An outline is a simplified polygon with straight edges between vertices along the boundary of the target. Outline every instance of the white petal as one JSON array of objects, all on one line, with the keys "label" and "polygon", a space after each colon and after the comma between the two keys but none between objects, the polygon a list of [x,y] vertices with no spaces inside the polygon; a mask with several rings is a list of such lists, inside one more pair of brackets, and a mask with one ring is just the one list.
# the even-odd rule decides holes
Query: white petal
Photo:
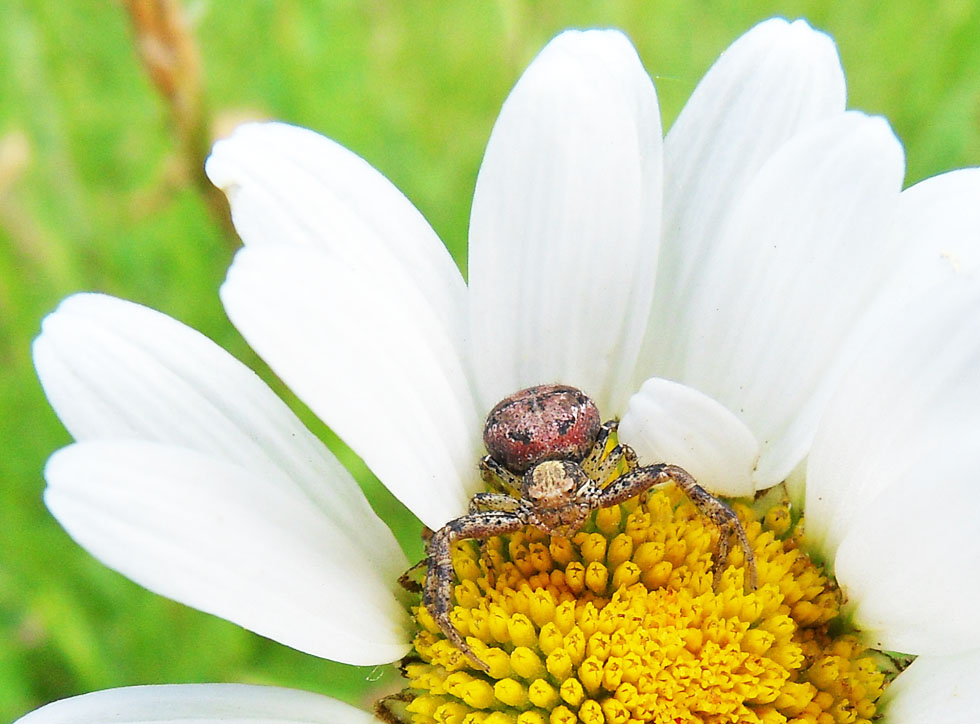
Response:
[{"label": "white petal", "polygon": [[377,571],[394,581],[408,564],[390,531],[373,512],[355,481],[337,460],[254,373],[207,338],[167,316],[137,304],[98,294],[81,294],[68,298],[43,322],[42,333],[34,343],[34,359],[44,390],[63,423],[77,440],[124,438],[158,442],[195,450],[258,473],[279,476],[318,507],[333,529],[341,531],[371,560]]},{"label": "white petal", "polygon": [[531,64],[507,99],[491,135],[476,185],[470,229],[470,285],[474,361],[486,410],[506,395],[532,384],[563,382],[585,389],[608,417],[620,413],[625,406],[650,303],[655,272],[662,189],[662,145],[658,106],[654,89],[629,41],[617,31],[566,32],[554,39]]},{"label": "white petal", "polygon": [[[909,337],[904,316],[919,305],[929,308],[934,303],[932,291],[956,285],[967,287],[980,282],[980,169],[963,169],[928,179],[902,192],[889,235],[894,247],[886,263],[894,266],[851,332],[831,377],[841,370],[847,371],[873,338],[885,331],[893,338],[883,343],[883,350],[858,367],[875,379],[892,387],[884,392],[886,410],[892,407],[891,395],[897,400],[907,395],[907,390],[921,387],[922,381],[910,374],[901,379],[887,374],[879,380],[877,369],[869,372],[869,365],[874,365],[888,373],[897,359],[930,366],[921,356],[933,354],[921,340],[929,339],[945,352],[946,340],[933,334],[938,329],[945,335],[945,322],[936,328],[930,320],[923,329],[921,338]],[[842,510],[830,510],[825,506],[841,504],[836,495],[824,496],[822,501],[814,501],[808,513],[814,524],[808,526],[808,537],[825,536],[824,524],[835,520],[835,529],[826,543],[829,554],[836,545],[856,501],[864,503],[877,492],[876,484],[886,482],[882,476],[873,472],[861,480],[847,482],[851,503]],[[859,434],[852,427],[875,424],[895,413],[879,413],[876,407],[864,406],[857,410],[833,413],[832,417],[844,416],[833,424],[849,434]],[[835,470],[842,470],[842,461],[831,453],[820,458],[818,468],[828,464]],[[865,382],[859,379],[848,386],[850,393],[861,399],[865,392]],[[968,307],[948,312],[970,320],[976,316],[976,310]],[[875,431],[868,450],[877,450],[880,437]],[[838,473],[834,471],[829,477],[840,480]],[[883,463],[889,465],[887,454]]]},{"label": "white petal", "polygon": [[476,410],[466,371],[455,345],[419,294],[379,267],[368,278],[341,263],[328,261],[318,252],[300,248],[247,247],[238,253],[220,293],[228,314],[250,344],[311,409],[348,443],[389,489],[432,529],[465,512],[469,498],[480,487],[477,471],[482,421]]},{"label": "white petal", "polygon": [[916,296],[957,276],[977,276],[980,266],[980,168],[958,170],[927,179],[904,191],[901,195],[892,233],[896,238],[896,248],[902,250],[901,265],[877,301],[876,315],[867,322],[872,330],[882,322],[881,316],[890,314]]},{"label": "white petal", "polygon": [[939,450],[966,430],[978,430],[980,415],[980,285],[966,278],[952,279],[944,290],[927,293],[867,339],[864,352],[854,360],[829,403],[809,455],[806,497],[807,539],[831,560],[841,539],[854,527],[854,516],[865,509],[880,493],[904,475],[930,469]]},{"label": "white petal", "polygon": [[72,537],[106,564],[153,591],[224,618],[304,652],[351,664],[378,664],[398,659],[409,650],[406,616],[390,588],[389,581],[367,566],[345,536],[339,534],[323,515],[283,479],[266,471],[252,471],[174,446],[132,441],[94,441],[77,443],[54,454],[44,472],[49,485],[44,500]]},{"label": "white petal", "polygon": [[366,276],[381,266],[413,283],[432,307],[432,311],[453,334],[461,334],[465,323],[465,284],[451,257],[425,219],[404,195],[364,160],[333,141],[311,131],[281,123],[253,123],[240,126],[230,138],[217,142],[205,167],[211,181],[224,190],[229,198],[236,227],[246,245],[295,245],[323,251],[334,261]]},{"label": "white petal", "polygon": [[848,600],[854,624],[874,648],[916,654],[953,654],[980,647],[980,621],[976,615],[980,604],[980,535],[976,522],[980,519],[980,447],[980,415],[976,415],[972,428],[961,430],[959,435],[942,441],[922,463],[905,471],[876,498],[853,516],[851,527],[838,548],[835,563],[836,576]]},{"label": "white petal", "polygon": [[888,648],[916,653],[945,653],[980,644],[980,627],[974,614],[980,603],[980,584],[972,573],[980,564],[980,540],[975,523],[980,513],[978,440],[980,425],[980,285],[966,278],[953,279],[946,289],[930,292],[871,338],[830,402],[810,454],[807,478],[807,539],[836,564],[837,574],[855,607],[855,621]]},{"label": "white petal", "polygon": [[980,710],[980,650],[952,657],[919,657],[889,685],[883,700],[886,724],[975,724]]},{"label": "white petal", "polygon": [[898,198],[903,172],[902,148],[884,120],[849,113],[816,125],[783,146],[752,181],[698,272],[697,286],[688,305],[674,314],[685,336],[674,342],[664,339],[665,355],[671,355],[680,381],[701,391],[728,407],[750,428],[762,447],[755,478],[757,487],[765,488],[783,480],[805,455],[833,377],[829,376],[844,340],[888,271],[889,239],[884,232]]},{"label": "white petal", "polygon": [[178,685],[138,686],[100,691],[51,703],[19,719],[16,724],[136,724],[144,722],[213,722],[263,724],[294,722],[298,724],[371,724],[374,720],[370,714],[337,700],[309,692],[266,686],[231,684],[187,684]]},{"label": "white petal", "polygon": [[641,368],[636,383],[655,373],[672,377],[673,372],[663,368],[663,345],[684,336],[684,326],[674,318],[675,311],[687,304],[691,290],[699,285],[699,268],[710,251],[723,224],[753,177],[777,149],[793,136],[820,121],[843,112],[845,101],[845,80],[833,40],[800,20],[792,23],[773,18],[757,25],[727,48],[698,85],[665,139],[664,231],[654,308],[642,357],[648,366]]},{"label": "white petal", "polygon": [[630,400],[628,408],[620,424],[620,438],[637,452],[642,464],[668,462],[683,467],[707,489],[714,493],[734,497],[751,495],[755,492],[752,476],[760,445],[745,425],[725,407],[697,391],[674,382],[651,377]]}]

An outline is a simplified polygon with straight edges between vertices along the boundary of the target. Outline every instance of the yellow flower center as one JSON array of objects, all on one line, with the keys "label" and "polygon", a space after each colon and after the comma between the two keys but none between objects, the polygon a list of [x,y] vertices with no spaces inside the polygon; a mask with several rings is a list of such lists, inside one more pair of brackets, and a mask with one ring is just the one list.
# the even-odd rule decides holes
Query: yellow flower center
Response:
[{"label": "yellow flower center", "polygon": [[417,724],[611,724],[702,722],[802,722],[864,724],[873,718],[886,681],[874,655],[850,635],[839,633],[840,591],[799,549],[800,524],[783,501],[757,514],[748,506],[735,504],[755,553],[759,583],[756,591],[745,591],[740,550],[734,550],[720,579],[713,585],[711,568],[718,532],[677,489],[668,489],[594,512],[582,530],[570,538],[552,537],[531,528],[512,535],[457,543],[452,554],[457,579],[451,620],[490,671],[485,674],[448,641],[422,605],[412,608],[419,626],[412,653],[401,665],[407,681],[397,718]]}]

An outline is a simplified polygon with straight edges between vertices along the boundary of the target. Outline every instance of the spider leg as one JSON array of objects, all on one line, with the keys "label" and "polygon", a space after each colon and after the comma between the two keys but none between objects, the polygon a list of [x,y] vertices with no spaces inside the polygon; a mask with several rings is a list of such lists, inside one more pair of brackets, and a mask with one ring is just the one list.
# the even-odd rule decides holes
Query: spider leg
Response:
[{"label": "spider leg", "polygon": [[519,499],[521,495],[521,478],[506,468],[490,456],[486,455],[480,461],[479,466],[482,478],[491,490],[500,493],[504,493]]},{"label": "spider leg", "polygon": [[603,459],[609,437],[614,431],[618,429],[618,421],[614,420],[610,420],[601,425],[595,442],[587,456],[582,460],[581,465],[587,474],[594,479],[597,479],[595,472],[600,463]]},{"label": "spider leg", "polygon": [[404,589],[412,593],[417,593],[421,592],[422,588],[421,584],[414,579],[413,575],[426,564],[426,560],[425,559],[412,566],[403,573],[398,579],[399,585]]},{"label": "spider leg", "polygon": [[511,495],[499,493],[477,493],[472,498],[469,505],[469,513],[472,514],[487,511],[516,512],[521,506],[521,501]]},{"label": "spider leg", "polygon": [[[517,512],[521,507],[521,501],[508,494],[496,493],[476,493],[469,503],[469,513],[473,514],[488,511]],[[495,586],[496,574],[493,559],[488,554],[483,541],[481,541],[480,548],[481,561],[486,572],[487,583],[491,588]]]},{"label": "spider leg", "polygon": [[400,691],[383,697],[374,703],[374,712],[376,717],[387,724],[404,724],[406,720],[410,720],[412,717],[403,711],[401,716],[393,711],[392,704],[402,704],[411,702],[415,697],[413,693],[406,691]]},{"label": "spider leg", "polygon": [[[509,494],[495,493],[476,493],[469,503],[469,513],[472,514],[487,511],[515,512],[521,508],[521,502]],[[481,561],[486,572],[487,584],[491,587],[495,587],[496,575],[493,560],[487,553],[487,549],[481,540]]]},{"label": "spider leg", "polygon": [[449,618],[454,575],[451,557],[452,544],[458,540],[487,538],[492,536],[515,532],[527,524],[522,509],[516,512],[500,511],[489,511],[472,513],[451,521],[433,535],[428,544],[427,573],[423,589],[423,604],[447,639],[463,653],[481,670],[488,671],[489,667],[476,656]]},{"label": "spider leg", "polygon": [[601,486],[618,472],[622,473],[620,466],[625,464],[626,472],[630,472],[637,468],[637,457],[634,451],[628,445],[617,444],[610,450],[608,455],[597,465],[595,469],[594,478],[598,483]]},{"label": "spider leg", "polygon": [[750,590],[757,588],[757,577],[754,554],[743,527],[732,509],[702,488],[688,472],[676,465],[658,464],[636,469],[615,480],[601,491],[599,507],[607,507],[621,503],[639,494],[672,482],[679,486],[699,511],[719,528],[721,534],[712,569],[716,581],[726,561],[731,537],[735,537],[743,551],[747,573],[747,583]]}]

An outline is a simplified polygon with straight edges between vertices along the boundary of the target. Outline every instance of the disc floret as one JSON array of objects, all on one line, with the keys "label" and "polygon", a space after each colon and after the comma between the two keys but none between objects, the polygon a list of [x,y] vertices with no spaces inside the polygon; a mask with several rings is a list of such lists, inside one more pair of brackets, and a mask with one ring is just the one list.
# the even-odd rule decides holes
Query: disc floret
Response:
[{"label": "disc floret", "polygon": [[747,591],[737,549],[716,584],[711,570],[717,532],[678,488],[670,488],[592,513],[582,529],[570,537],[552,536],[532,528],[480,542],[459,540],[452,549],[455,576],[451,620],[488,669],[485,673],[448,640],[423,605],[412,608],[420,627],[414,639],[414,654],[403,663],[408,683],[400,716],[414,724],[625,724],[631,721],[778,722],[867,722],[873,717],[886,680],[875,656],[850,635],[832,635],[840,616],[839,590],[800,550],[799,524],[794,524],[784,501],[757,512],[745,505],[735,505],[756,557],[760,586]]},{"label": "disc floret", "polygon": [[491,491],[474,496],[469,514],[449,522],[429,539],[421,600],[411,609],[418,626],[413,653],[402,662],[407,688],[377,705],[383,719],[420,724],[599,724],[722,722],[865,724],[873,717],[886,680],[875,659],[852,635],[840,634],[841,591],[801,550],[802,523],[778,491],[752,503],[727,504],[706,492],[682,469],[664,463],[641,468],[633,450],[619,442],[616,422],[598,425],[598,411],[583,392],[564,386],[547,384],[506,397],[488,416],[485,438],[490,453],[480,464]]}]

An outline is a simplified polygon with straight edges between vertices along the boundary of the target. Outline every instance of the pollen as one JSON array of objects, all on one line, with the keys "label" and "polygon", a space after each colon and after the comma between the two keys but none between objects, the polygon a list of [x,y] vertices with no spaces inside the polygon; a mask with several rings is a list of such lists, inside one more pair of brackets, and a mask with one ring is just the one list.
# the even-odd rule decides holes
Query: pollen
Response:
[{"label": "pollen", "polygon": [[869,724],[887,680],[875,653],[845,631],[840,616],[841,594],[830,579],[801,551],[802,522],[785,501],[732,505],[744,526],[756,558],[758,587],[748,591],[740,551],[734,550],[719,577],[710,570],[719,535],[678,489],[668,488],[594,513],[572,538],[551,537],[531,527],[508,536],[456,543],[452,555],[457,578],[451,620],[489,671],[480,670],[446,639],[421,603],[411,607],[417,623],[413,652],[401,665],[407,683],[389,717],[410,724],[672,724],[679,722],[793,724]]}]

